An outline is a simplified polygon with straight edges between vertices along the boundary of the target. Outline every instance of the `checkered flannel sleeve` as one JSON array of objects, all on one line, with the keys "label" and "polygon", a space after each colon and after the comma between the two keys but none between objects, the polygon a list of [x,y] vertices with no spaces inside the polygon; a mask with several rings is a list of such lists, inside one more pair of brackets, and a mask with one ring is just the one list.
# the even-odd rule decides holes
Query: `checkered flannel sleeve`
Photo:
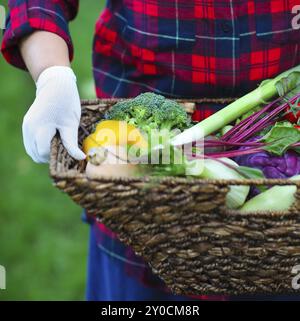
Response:
[{"label": "checkered flannel sleeve", "polygon": [[27,69],[21,55],[18,46],[20,39],[30,34],[36,30],[42,30],[54,33],[58,35],[64,39],[68,45],[70,60],[73,58],[73,47],[71,38],[69,33],[68,22],[76,17],[78,6],[78,0],[68,0],[64,1],[60,0],[8,0],[9,14],[6,23],[6,27],[3,38],[1,50],[4,57],[9,63],[23,69]]}]

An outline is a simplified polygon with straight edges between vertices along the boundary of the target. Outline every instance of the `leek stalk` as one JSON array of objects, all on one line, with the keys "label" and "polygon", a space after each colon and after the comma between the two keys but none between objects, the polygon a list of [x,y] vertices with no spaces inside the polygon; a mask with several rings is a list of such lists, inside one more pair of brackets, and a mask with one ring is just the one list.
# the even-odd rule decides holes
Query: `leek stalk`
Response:
[{"label": "leek stalk", "polygon": [[[280,74],[276,77],[272,79],[264,81],[258,88],[240,98],[204,120],[174,137],[171,142],[174,145],[181,145],[189,143],[193,141],[199,140],[210,134],[219,130],[253,109],[259,105],[277,96],[282,95],[296,87],[299,83],[300,64],[299,65]],[[282,82],[280,88],[278,88],[278,82]]]}]

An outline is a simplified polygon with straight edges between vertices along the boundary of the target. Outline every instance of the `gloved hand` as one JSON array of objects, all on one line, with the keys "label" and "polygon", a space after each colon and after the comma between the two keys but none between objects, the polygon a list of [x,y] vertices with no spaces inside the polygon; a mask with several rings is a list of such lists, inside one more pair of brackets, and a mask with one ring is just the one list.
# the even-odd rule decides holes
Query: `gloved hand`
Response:
[{"label": "gloved hand", "polygon": [[76,77],[71,68],[62,66],[54,66],[43,71],[39,77],[36,84],[36,97],[34,102],[24,117],[22,128],[24,145],[27,153],[35,162],[42,163],[49,162],[50,147],[51,141],[58,129],[63,144],[71,156],[79,161],[86,158],[85,154],[78,148],[78,130],[81,113],[81,107],[79,95],[76,83]]}]

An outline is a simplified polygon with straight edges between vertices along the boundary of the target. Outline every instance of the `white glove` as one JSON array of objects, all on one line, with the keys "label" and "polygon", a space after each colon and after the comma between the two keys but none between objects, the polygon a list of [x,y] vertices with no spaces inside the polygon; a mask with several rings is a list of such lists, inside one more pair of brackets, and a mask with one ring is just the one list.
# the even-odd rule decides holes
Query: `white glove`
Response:
[{"label": "white glove", "polygon": [[74,158],[80,160],[85,159],[86,155],[78,148],[78,130],[81,114],[81,107],[79,95],[76,83],[76,77],[71,68],[60,66],[55,66],[44,70],[39,77],[36,86],[36,99],[24,117],[22,128],[24,145],[27,153],[35,162],[42,163],[49,162],[50,147],[51,141],[58,129],[62,142],[70,155]]}]

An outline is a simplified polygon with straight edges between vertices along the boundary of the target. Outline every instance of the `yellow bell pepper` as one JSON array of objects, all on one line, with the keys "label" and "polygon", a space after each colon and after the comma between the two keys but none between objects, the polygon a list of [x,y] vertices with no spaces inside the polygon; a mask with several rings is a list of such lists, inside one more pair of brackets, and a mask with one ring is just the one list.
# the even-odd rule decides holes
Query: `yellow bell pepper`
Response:
[{"label": "yellow bell pepper", "polygon": [[138,128],[124,121],[108,120],[102,120],[96,127],[95,132],[86,137],[83,142],[83,150],[87,155],[91,148],[102,146],[106,146],[119,145],[123,146],[126,145],[134,145],[140,148],[147,148],[148,144],[146,140],[141,133]]}]

